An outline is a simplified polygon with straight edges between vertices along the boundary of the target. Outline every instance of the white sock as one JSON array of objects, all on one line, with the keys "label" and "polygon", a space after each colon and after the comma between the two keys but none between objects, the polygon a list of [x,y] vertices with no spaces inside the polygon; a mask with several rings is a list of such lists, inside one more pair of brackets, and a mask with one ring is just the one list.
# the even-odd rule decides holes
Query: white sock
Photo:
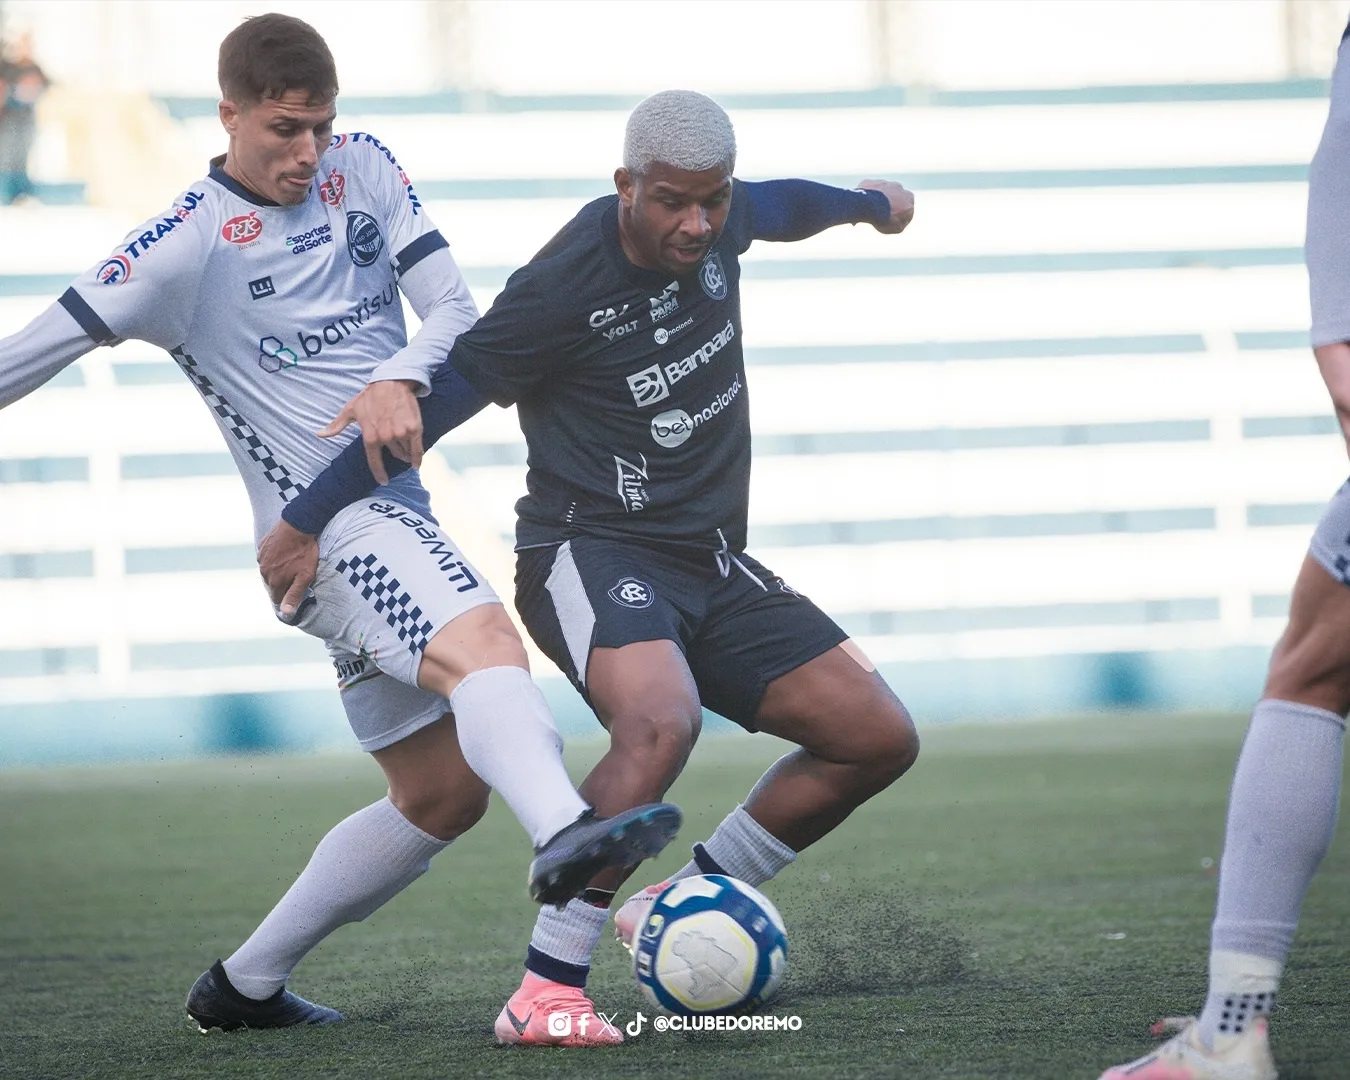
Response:
[{"label": "white sock", "polygon": [[537,848],[576,819],[588,808],[569,778],[561,758],[562,742],[543,694],[524,669],[502,665],[473,672],[461,681],[449,698],[463,755],[475,773],[502,796]]},{"label": "white sock", "polygon": [[721,872],[755,887],[770,879],[795,860],[796,853],[766,830],[746,811],[743,805],[739,805],[723,821],[705,843],[695,846],[695,858],[670,877],[672,881],[710,872]]},{"label": "white sock", "polygon": [[1198,1033],[1207,1046],[1242,1033],[1251,1017],[1271,1010],[1285,960],[1291,947],[1304,894],[1331,841],[1338,813],[1345,723],[1338,715],[1312,706],[1267,698],[1256,705],[1237,765],[1230,795],[1215,917],[1212,929],[1209,991]]},{"label": "white sock", "polygon": [[306,868],[254,932],[223,965],[231,983],[240,993],[259,1000],[269,997],[282,987],[302,958],[331,932],[347,923],[363,920],[428,870],[429,860],[451,842],[438,840],[408,821],[387,797],[345,818],[319,842]]},{"label": "white sock", "polygon": [[562,911],[546,904],[539,911],[527,955],[526,968],[541,977],[579,987],[584,986],[592,956],[609,918],[609,910],[578,899],[572,899]]}]

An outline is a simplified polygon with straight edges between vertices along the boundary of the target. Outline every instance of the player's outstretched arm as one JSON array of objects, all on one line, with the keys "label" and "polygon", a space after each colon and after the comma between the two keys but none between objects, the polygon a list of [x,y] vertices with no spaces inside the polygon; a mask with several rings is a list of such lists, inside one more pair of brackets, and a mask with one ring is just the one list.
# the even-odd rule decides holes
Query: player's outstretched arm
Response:
[{"label": "player's outstretched arm", "polygon": [[[293,617],[317,570],[317,536],[339,510],[373,491],[378,482],[362,440],[353,440],[305,490],[285,505],[280,519],[264,539],[258,550],[259,568],[271,597],[285,618]],[[432,374],[430,392],[417,402],[427,448],[434,445],[439,438],[483,409],[489,402],[447,360]],[[349,403],[325,432],[340,430],[355,418],[355,402],[381,384],[375,384]],[[386,449],[381,449],[386,476],[397,476],[412,466],[397,458]],[[411,398],[411,391],[405,386],[403,390]]]},{"label": "player's outstretched arm", "polygon": [[0,408],[6,407],[47,382],[72,362],[102,343],[94,339],[61,302],[53,304],[15,334],[0,340]]},{"label": "player's outstretched arm", "polygon": [[785,179],[761,182],[741,182],[739,186],[750,204],[750,230],[753,239],[773,241],[793,241],[806,238],[836,225],[869,223],[883,233],[898,233],[908,225],[914,214],[914,195],[900,184],[885,180],[863,180],[856,189],[850,190],[800,179]]}]

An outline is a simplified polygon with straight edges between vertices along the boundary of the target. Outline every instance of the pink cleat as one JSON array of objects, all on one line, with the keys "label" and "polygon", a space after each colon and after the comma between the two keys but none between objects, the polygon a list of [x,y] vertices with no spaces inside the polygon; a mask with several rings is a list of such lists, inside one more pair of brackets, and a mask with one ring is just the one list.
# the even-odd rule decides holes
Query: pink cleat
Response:
[{"label": "pink cleat", "polygon": [[594,1004],[581,989],[545,979],[527,971],[521,986],[509,1000],[495,1022],[494,1030],[499,1044],[580,1048],[619,1045],[624,1040],[617,1027],[596,1013]]},{"label": "pink cleat", "polygon": [[631,953],[633,937],[649,911],[656,897],[671,885],[670,880],[646,887],[632,896],[614,913],[615,939]]},{"label": "pink cleat", "polygon": [[1132,1062],[1111,1068],[1101,1075],[1100,1080],[1277,1080],[1277,1072],[1268,1044],[1268,1026],[1265,1017],[1257,1017],[1241,1035],[1222,1038],[1223,1046],[1209,1051],[1198,1040],[1198,1024],[1192,1016],[1160,1020],[1151,1030],[1158,1037],[1175,1031],[1174,1036],[1151,1053]]}]

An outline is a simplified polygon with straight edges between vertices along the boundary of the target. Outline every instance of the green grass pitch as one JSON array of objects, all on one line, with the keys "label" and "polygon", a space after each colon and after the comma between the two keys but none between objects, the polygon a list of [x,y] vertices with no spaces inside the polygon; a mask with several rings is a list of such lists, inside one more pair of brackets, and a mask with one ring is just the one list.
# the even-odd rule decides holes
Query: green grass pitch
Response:
[{"label": "green grass pitch", "polygon": [[[299,967],[293,989],[345,1011],[348,1021],[332,1028],[201,1036],[189,1027],[181,1003],[196,974],[243,939],[301,868],[319,837],[338,819],[382,794],[377,768],[363,757],[270,758],[0,773],[0,1077],[47,1077],[733,1077],[1086,1078],[1145,1049],[1149,1022],[1199,1006],[1227,789],[1244,717],[1122,718],[928,730],[917,768],[766,887],[789,924],[789,973],[774,1012],[802,1016],[800,1032],[643,1035],[612,1051],[499,1050],[490,1026],[517,979],[534,912],[523,890],[528,844],[502,805],[434,862],[430,874],[365,923],[341,929]],[[1350,1078],[1350,830],[1343,829],[1310,892],[1272,1029],[1284,1080]],[[723,737],[703,743],[671,795],[688,813],[683,838],[633,882],[642,885],[677,867],[783,747],[767,739]],[[599,1007],[628,1021],[641,1005],[622,950],[607,935],[598,952],[591,988]],[[596,744],[577,744],[569,761],[580,770],[598,753]]]}]

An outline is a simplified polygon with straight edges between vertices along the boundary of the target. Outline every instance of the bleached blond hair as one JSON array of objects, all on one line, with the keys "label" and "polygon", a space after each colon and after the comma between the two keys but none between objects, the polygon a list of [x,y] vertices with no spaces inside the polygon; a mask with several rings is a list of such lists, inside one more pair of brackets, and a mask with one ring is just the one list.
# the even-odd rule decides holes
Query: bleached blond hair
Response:
[{"label": "bleached blond hair", "polygon": [[648,97],[633,110],[627,122],[624,141],[623,166],[632,173],[642,176],[653,163],[662,163],[689,171],[700,171],[721,166],[729,173],[734,171],[736,156],[735,136],[730,119],[721,106],[705,95],[688,90],[666,90]]}]

